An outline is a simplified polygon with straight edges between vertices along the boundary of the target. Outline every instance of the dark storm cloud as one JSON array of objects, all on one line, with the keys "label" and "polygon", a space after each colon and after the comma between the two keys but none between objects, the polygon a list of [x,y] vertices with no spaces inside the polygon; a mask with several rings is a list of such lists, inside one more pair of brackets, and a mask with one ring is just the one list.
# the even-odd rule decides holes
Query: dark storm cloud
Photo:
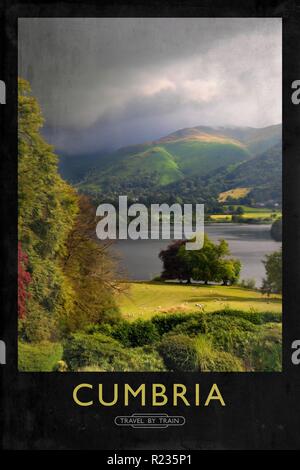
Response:
[{"label": "dark storm cloud", "polygon": [[19,74],[31,82],[33,92],[40,101],[47,123],[46,132],[51,142],[66,152],[92,151],[104,147],[119,146],[156,138],[177,128],[203,124],[214,125],[243,125],[262,126],[281,122],[281,19],[246,19],[19,19]]}]

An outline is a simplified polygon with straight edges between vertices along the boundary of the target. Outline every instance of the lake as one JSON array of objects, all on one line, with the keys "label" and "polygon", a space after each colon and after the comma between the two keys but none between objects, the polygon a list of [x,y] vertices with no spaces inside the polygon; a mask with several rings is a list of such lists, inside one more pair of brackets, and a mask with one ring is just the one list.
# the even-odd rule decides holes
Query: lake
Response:
[{"label": "lake", "polygon": [[[257,287],[260,287],[262,280],[265,275],[265,271],[262,261],[265,255],[270,253],[279,249],[281,243],[275,242],[270,235],[270,225],[230,224],[216,223],[218,224],[210,224],[205,226],[205,232],[214,242],[224,238],[228,242],[232,256],[241,260],[242,267],[240,279],[247,279],[251,278],[255,279]],[[133,280],[150,280],[155,276],[160,274],[162,270],[162,264],[158,256],[159,252],[168,246],[170,240],[117,240],[113,249],[120,258],[120,264],[128,279]]]}]

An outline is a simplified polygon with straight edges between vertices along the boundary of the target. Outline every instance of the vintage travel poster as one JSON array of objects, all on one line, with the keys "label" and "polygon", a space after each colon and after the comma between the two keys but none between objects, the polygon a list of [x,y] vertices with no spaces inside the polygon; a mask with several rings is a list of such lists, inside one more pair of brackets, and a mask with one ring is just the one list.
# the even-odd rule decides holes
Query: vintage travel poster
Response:
[{"label": "vintage travel poster", "polygon": [[102,464],[141,468],[158,465],[193,465],[203,450],[299,450],[299,389],[300,381],[299,250],[300,246],[299,177],[300,70],[299,55],[300,10],[298,2],[193,2],[138,5],[113,3],[26,2],[1,3],[1,77],[2,287],[0,397],[1,445],[4,450],[99,450]]}]

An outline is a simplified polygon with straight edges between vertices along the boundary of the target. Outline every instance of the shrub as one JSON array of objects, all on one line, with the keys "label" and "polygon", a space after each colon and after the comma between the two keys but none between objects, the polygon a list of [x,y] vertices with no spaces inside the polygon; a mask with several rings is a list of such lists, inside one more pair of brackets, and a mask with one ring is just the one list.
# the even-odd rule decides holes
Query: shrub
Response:
[{"label": "shrub", "polygon": [[172,330],[178,325],[186,322],[193,319],[200,321],[202,314],[199,313],[191,314],[173,313],[175,314],[166,314],[168,315],[160,314],[152,317],[151,322],[155,325],[158,332],[161,336],[166,333],[170,332]]},{"label": "shrub", "polygon": [[62,356],[62,345],[59,343],[52,343],[48,342],[38,343],[25,343],[20,340],[18,347],[18,367],[19,371],[26,372],[49,372],[53,370],[55,366]]},{"label": "shrub", "polygon": [[196,371],[198,367],[198,363],[197,352],[194,343],[191,339],[186,336],[181,334],[182,335],[166,335],[158,346],[158,350],[161,355],[168,370],[177,371]]},{"label": "shrub", "polygon": [[203,315],[198,315],[198,318],[190,318],[188,319],[184,322],[179,324],[173,328],[169,334],[184,334],[190,337],[192,337],[196,336],[201,333],[205,333],[207,329],[206,317]]},{"label": "shrub", "polygon": [[215,312],[209,315],[216,315],[224,317],[234,317],[243,319],[248,321],[256,325],[260,325],[265,323],[272,322],[281,323],[282,319],[282,314],[277,312],[252,312],[233,310],[227,310],[229,309],[221,311]]},{"label": "shrub", "polygon": [[90,325],[84,329],[88,334],[91,334],[99,332],[107,336],[110,336],[120,342],[124,347],[136,347],[151,344],[158,340],[159,340],[159,334],[154,324],[149,320],[143,320],[139,319],[134,322],[129,322],[125,320],[119,320],[114,324],[106,323],[102,323],[95,325]]},{"label": "shrub", "polygon": [[200,335],[195,340],[195,346],[197,351],[198,359],[198,363],[199,371],[204,372],[237,372],[244,371],[243,364],[238,358],[227,352],[219,351],[214,349],[212,344],[210,340],[204,336]]},{"label": "shrub", "polygon": [[164,370],[164,365],[162,360],[157,351],[148,346],[143,348],[139,347],[126,349],[114,339],[106,336],[100,333],[95,333],[92,335],[81,333],[77,333],[72,335],[64,345],[64,352],[63,357],[72,371],[157,371]]},{"label": "shrub", "polygon": [[153,343],[159,339],[159,335],[156,327],[154,323],[148,320],[139,320],[131,323],[126,321],[119,322],[111,332],[111,335],[125,346],[130,347],[135,347],[147,345]]},{"label": "shrub", "polygon": [[282,330],[281,325],[268,323],[270,324],[264,326],[260,334],[256,336],[255,340],[249,349],[246,360],[246,363],[250,370],[267,372],[282,371]]},{"label": "shrub", "polygon": [[116,354],[121,354],[121,346],[117,341],[112,338],[99,333],[91,335],[83,333],[73,333],[63,344],[64,349],[63,354],[63,358],[69,366],[70,370],[75,371],[79,368],[91,365],[100,365],[102,360],[112,361]]},{"label": "shrub", "polygon": [[112,361],[102,360],[101,366],[95,365],[86,366],[78,369],[78,372],[114,372],[118,371],[125,372],[153,372],[164,371],[165,369],[163,361],[156,350],[148,347],[142,348],[135,348],[124,350],[122,355],[116,355]]},{"label": "shrub", "polygon": [[226,316],[220,316],[213,313],[207,321],[207,325],[208,337],[212,340],[214,347],[222,351],[229,352],[242,358],[244,357],[249,345],[253,341],[253,337],[258,333],[258,327],[250,322],[241,318],[238,318]]},{"label": "shrub", "polygon": [[57,323],[55,319],[49,314],[41,309],[39,305],[33,302],[31,303],[32,308],[27,312],[26,318],[19,320],[19,339],[23,340],[26,342],[31,342],[36,343],[48,341],[56,341],[59,339],[57,333]]}]

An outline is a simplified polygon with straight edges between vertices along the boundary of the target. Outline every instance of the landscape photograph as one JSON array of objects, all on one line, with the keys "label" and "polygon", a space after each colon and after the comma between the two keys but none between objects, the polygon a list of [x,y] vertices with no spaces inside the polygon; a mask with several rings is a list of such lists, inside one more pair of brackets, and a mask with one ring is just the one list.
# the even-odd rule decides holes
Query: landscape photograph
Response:
[{"label": "landscape photograph", "polygon": [[[18,25],[18,367],[21,372],[282,372],[282,24],[280,18],[19,18]],[[196,239],[182,231],[186,215],[175,218],[174,210],[187,206],[204,208],[203,244],[195,250],[187,246]],[[116,215],[114,236],[99,237],[98,228],[110,206]],[[155,237],[149,227],[154,206],[159,212],[156,222],[161,229]],[[139,230],[139,236],[120,235],[124,223]],[[129,209],[125,216],[120,216],[120,197],[125,197]],[[149,214],[143,224],[132,213],[141,213],[143,207]],[[193,212],[191,227],[196,235],[196,217]],[[162,224],[169,227],[169,235],[163,235]]]}]

